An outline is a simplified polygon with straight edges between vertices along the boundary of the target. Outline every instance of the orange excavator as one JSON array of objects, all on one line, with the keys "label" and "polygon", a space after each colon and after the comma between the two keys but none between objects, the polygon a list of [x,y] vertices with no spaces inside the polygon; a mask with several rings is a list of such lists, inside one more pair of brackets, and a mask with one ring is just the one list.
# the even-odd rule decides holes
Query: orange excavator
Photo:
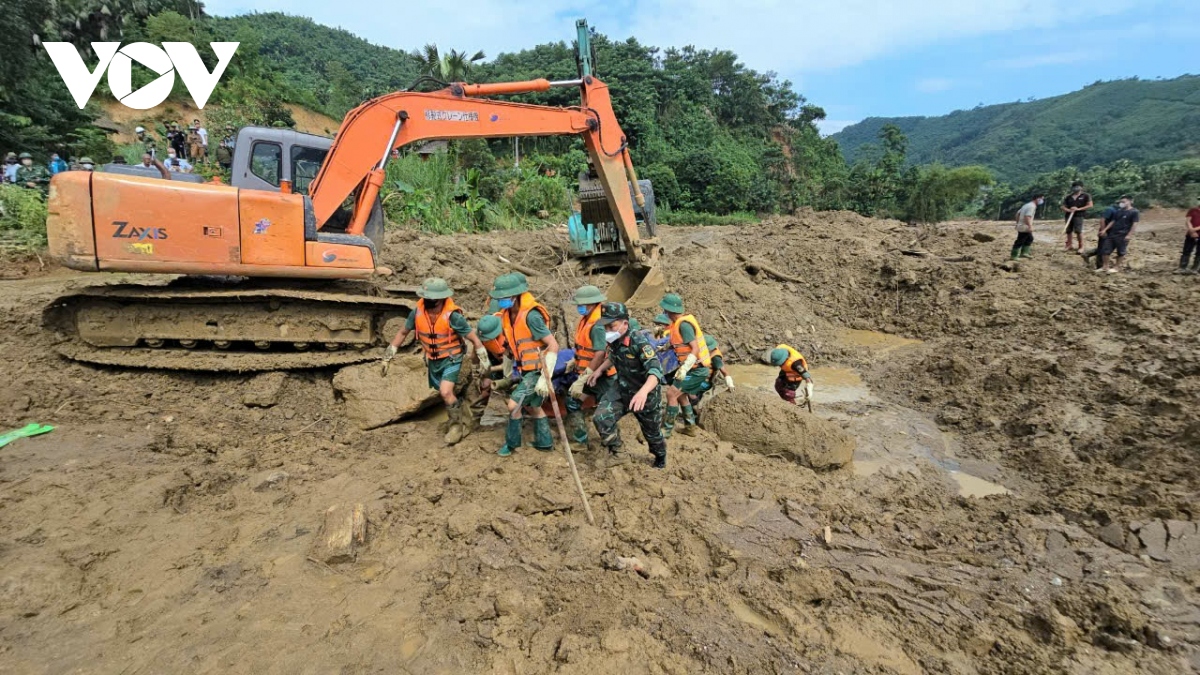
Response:
[{"label": "orange excavator", "polygon": [[[350,111],[325,153],[319,138],[286,130],[246,128],[240,131],[235,148],[232,186],[101,172],[62,172],[51,180],[48,228],[50,254],[65,266],[81,271],[189,275],[168,283],[95,286],[57,299],[44,313],[44,325],[61,335],[58,350],[72,359],[103,364],[174,369],[247,371],[335,366],[372,359],[412,308],[411,296],[390,293],[372,280],[388,273],[378,257],[383,245],[379,194],[393,149],[426,140],[561,135],[582,136],[627,261],[613,282],[609,295],[638,305],[655,303],[664,283],[657,264],[661,249],[656,240],[640,235],[637,219],[642,197],[625,138],[613,112],[607,85],[587,74],[576,80],[474,84],[456,83],[433,93],[402,91],[378,97]],[[579,107],[559,108],[492,100],[484,97],[548,90],[553,87],[578,87],[582,99]],[[307,146],[296,138],[317,140]]]}]

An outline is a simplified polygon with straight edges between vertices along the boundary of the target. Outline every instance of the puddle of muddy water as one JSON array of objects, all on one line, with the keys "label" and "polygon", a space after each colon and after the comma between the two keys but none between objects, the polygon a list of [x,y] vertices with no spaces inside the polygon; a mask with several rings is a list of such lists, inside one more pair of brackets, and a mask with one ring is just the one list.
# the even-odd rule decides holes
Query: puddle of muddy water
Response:
[{"label": "puddle of muddy water", "polygon": [[1009,490],[1003,486],[957,470],[949,471],[951,479],[957,484],[959,495],[972,498],[980,498],[995,495],[1005,495],[1010,494]]},{"label": "puddle of muddy water", "polygon": [[[865,477],[880,473],[895,475],[906,473],[917,474],[919,468],[932,465],[941,471],[956,487],[959,495],[972,498],[1009,494],[1009,490],[1003,486],[963,471],[955,452],[956,438],[940,430],[935,422],[918,411],[884,402],[873,395],[858,371],[852,368],[831,365],[811,369],[814,383],[814,413],[824,418],[840,422],[856,437],[857,447],[852,465],[855,475]],[[761,364],[739,364],[727,366],[737,386],[768,392],[774,397],[774,383],[779,368]],[[858,344],[879,352],[915,344],[919,341],[868,331],[844,331]],[[973,470],[982,470],[987,476],[995,472],[995,467],[971,464]]]}]

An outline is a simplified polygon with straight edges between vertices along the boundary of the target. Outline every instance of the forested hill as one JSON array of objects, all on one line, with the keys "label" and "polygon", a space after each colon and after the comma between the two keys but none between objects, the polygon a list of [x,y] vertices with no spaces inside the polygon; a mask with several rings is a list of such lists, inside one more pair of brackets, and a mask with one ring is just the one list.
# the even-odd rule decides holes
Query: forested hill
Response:
[{"label": "forested hill", "polygon": [[869,118],[834,135],[848,161],[854,162],[866,145],[877,142],[881,129],[889,123],[898,126],[908,138],[908,161],[915,164],[939,162],[952,166],[982,165],[991,169],[1002,180],[1021,183],[1036,175],[1066,166],[1089,167],[1126,159],[1143,164],[1200,156],[1200,76],[1189,75],[1169,80],[1147,80],[1131,79],[1096,83],[1073,93],[1046,99],[980,107],[936,117]]}]

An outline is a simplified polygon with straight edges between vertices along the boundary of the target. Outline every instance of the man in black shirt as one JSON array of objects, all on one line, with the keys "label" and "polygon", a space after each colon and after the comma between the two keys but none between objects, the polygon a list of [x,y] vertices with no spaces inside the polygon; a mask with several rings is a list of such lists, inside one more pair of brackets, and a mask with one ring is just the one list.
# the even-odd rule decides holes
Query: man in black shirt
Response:
[{"label": "man in black shirt", "polygon": [[[1135,227],[1141,218],[1137,209],[1133,208],[1132,198],[1126,194],[1120,198],[1119,205],[1110,222],[1101,233],[1104,238],[1101,247],[1101,256],[1104,267],[1096,272],[1105,271],[1110,274],[1116,273],[1122,266],[1128,252],[1128,244],[1133,235]],[[1111,255],[1115,251],[1117,256],[1114,264],[1110,265]]]},{"label": "man in black shirt", "polygon": [[1065,234],[1066,238],[1065,243],[1066,251],[1071,252],[1077,250],[1072,245],[1072,232],[1076,236],[1078,251],[1082,253],[1083,249],[1082,236],[1084,225],[1084,218],[1088,210],[1094,206],[1091,195],[1085,192],[1081,182],[1077,181],[1072,184],[1071,193],[1064,198],[1062,208],[1066,216]]}]

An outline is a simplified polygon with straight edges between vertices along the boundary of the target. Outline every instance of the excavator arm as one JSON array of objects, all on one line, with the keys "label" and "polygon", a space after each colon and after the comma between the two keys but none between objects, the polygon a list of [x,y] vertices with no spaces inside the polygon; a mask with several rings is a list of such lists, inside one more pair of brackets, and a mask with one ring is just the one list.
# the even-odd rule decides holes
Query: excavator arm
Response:
[{"label": "excavator arm", "polygon": [[[524,136],[581,135],[622,237],[637,283],[616,299],[629,300],[643,280],[660,285],[661,272],[647,280],[660,252],[657,242],[640,238],[633,203],[643,199],[640,191],[631,199],[628,184],[638,185],[625,137],[613,112],[608,86],[594,77],[587,76],[579,80],[552,82],[545,80],[491,84],[455,84],[433,93],[398,92],[378,97],[355,108],[346,116],[310,190],[317,226],[322,229],[348,197],[355,196],[355,207],[348,234],[363,234],[370,209],[384,181],[386,165],[394,148],[429,139],[496,138]],[[479,97],[549,90],[553,86],[579,86],[583,100],[579,108],[560,108],[491,100]],[[630,286],[630,280],[619,281],[618,286]]]}]

